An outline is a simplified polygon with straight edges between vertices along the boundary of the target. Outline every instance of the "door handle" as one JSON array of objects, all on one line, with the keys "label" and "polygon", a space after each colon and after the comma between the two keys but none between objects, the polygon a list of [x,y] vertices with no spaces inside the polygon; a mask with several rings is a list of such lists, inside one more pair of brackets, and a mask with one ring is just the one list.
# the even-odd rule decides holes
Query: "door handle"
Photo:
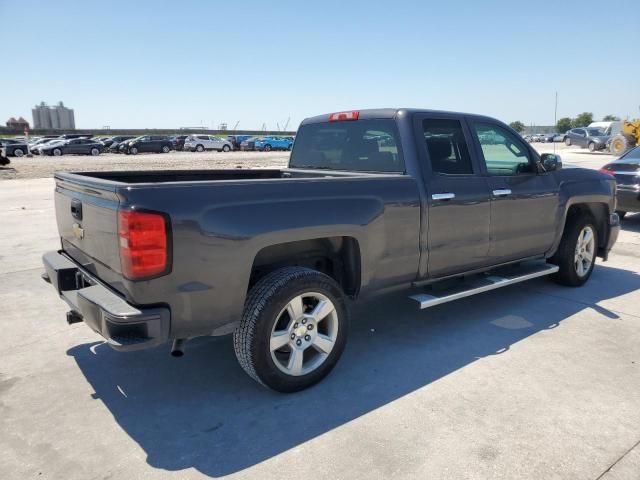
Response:
[{"label": "door handle", "polygon": [[432,200],[441,201],[451,200],[451,199],[455,198],[455,194],[453,193],[439,193],[437,194],[432,194]]},{"label": "door handle", "polygon": [[506,196],[511,195],[512,191],[509,189],[496,189],[498,190],[493,190],[493,195],[497,197],[502,197]]}]

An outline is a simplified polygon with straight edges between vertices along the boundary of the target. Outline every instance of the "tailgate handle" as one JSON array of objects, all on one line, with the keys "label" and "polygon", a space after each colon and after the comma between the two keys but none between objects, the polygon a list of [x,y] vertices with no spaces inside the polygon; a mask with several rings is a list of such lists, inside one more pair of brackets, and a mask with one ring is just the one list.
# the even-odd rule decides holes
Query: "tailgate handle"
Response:
[{"label": "tailgate handle", "polygon": [[71,202],[71,213],[73,217],[74,218],[78,220],[82,220],[82,205],[81,201],[77,199],[73,199]]}]

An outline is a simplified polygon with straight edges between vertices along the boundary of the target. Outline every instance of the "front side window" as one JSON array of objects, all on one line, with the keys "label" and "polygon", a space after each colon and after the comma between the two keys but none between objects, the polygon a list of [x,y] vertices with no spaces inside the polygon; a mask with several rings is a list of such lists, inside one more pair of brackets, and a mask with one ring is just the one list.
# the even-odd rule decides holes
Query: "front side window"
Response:
[{"label": "front side window", "polygon": [[467,144],[465,139],[460,121],[449,119],[426,119],[422,121],[424,137],[431,163],[431,168],[434,173],[445,174],[449,175],[472,174],[473,170]]},{"label": "front side window", "polygon": [[493,124],[477,123],[474,126],[474,131],[480,144],[485,162],[488,174],[492,176],[508,176],[533,173],[534,169],[526,146],[523,142],[510,132],[503,128]]}]

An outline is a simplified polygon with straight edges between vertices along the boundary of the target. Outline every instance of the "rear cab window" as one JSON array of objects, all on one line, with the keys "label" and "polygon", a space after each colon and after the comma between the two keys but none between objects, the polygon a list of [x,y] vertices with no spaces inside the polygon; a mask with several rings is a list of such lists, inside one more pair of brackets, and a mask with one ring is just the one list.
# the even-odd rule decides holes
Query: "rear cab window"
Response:
[{"label": "rear cab window", "polygon": [[309,168],[352,171],[404,173],[404,164],[396,125],[394,119],[365,119],[367,120],[345,121],[306,124],[302,126],[298,132],[295,145],[290,160],[289,168]]}]

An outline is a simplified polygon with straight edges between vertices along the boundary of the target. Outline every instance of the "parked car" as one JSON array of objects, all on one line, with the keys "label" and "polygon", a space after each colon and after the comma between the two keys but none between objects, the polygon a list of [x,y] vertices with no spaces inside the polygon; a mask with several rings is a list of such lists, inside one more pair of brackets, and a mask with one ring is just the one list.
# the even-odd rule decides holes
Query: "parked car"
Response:
[{"label": "parked car", "polygon": [[241,150],[241,144],[242,142],[251,138],[251,135],[229,135],[231,136],[227,136],[227,140],[231,143],[234,151]]},{"label": "parked car", "polygon": [[637,213],[640,212],[640,145],[628,151],[616,160],[605,165],[600,171],[613,176],[617,182],[616,201],[617,212],[620,218],[624,218],[627,212]]},{"label": "parked car", "polygon": [[[173,354],[182,354],[187,338],[234,333],[234,350],[242,368],[256,381],[281,392],[299,391],[319,381],[335,366],[347,342],[350,302],[394,290],[412,289],[409,298],[421,309],[549,274],[560,284],[578,287],[588,282],[598,256],[606,259],[621,230],[615,211],[615,182],[612,177],[591,169],[563,168],[558,155],[536,152],[510,126],[486,116],[421,110],[377,109],[321,115],[302,121],[287,169],[136,172],[56,173],[55,205],[62,250],[44,254],[45,276],[69,306],[68,323],[83,321],[118,351],[138,350],[173,340]],[[382,146],[374,137],[392,137],[394,147]],[[501,139],[498,144],[486,144],[480,139],[487,135]],[[535,289],[519,286],[528,295],[536,295]]]},{"label": "parked car", "polygon": [[149,152],[158,153],[169,153],[172,147],[172,144],[168,137],[164,135],[145,135],[130,140],[124,141],[119,144],[119,152],[122,153],[135,155],[139,153]]},{"label": "parked car", "polygon": [[592,128],[586,127],[584,128],[575,128],[571,129],[566,133],[565,142],[567,146],[575,145],[584,148],[588,148],[591,152],[605,149],[610,138],[604,131],[598,128]]},{"label": "parked car", "polygon": [[228,152],[232,150],[233,146],[228,140],[219,137],[208,135],[190,135],[185,139],[184,150],[195,152],[202,152],[206,150],[214,150]]},{"label": "parked car", "polygon": [[554,133],[550,133],[544,134],[542,141],[545,143],[552,143],[554,142],[554,138],[558,135],[555,131]]},{"label": "parked car", "polygon": [[249,137],[241,142],[240,145],[240,149],[243,151],[255,151],[255,144],[258,139],[259,141],[259,137]]},{"label": "parked car", "polygon": [[22,140],[0,138],[0,148],[3,148],[5,157],[21,157],[28,153],[28,146],[26,142]]},{"label": "parked car", "polygon": [[135,136],[127,135],[119,136],[112,137],[112,141],[107,148],[108,153],[120,153],[120,145],[125,142],[129,141],[136,138]]},{"label": "parked car", "polygon": [[92,139],[82,138],[76,138],[72,139],[64,140],[60,142],[51,142],[42,146],[39,150],[41,155],[49,155],[58,156],[67,154],[91,155],[95,156],[99,155],[104,149],[104,145],[100,142]]},{"label": "parked car", "polygon": [[291,149],[293,144],[292,140],[281,137],[268,136],[262,138],[255,141],[255,150],[267,152],[273,150],[282,150],[286,151]]},{"label": "parked car", "polygon": [[184,150],[184,145],[185,141],[188,136],[189,135],[178,135],[176,136],[171,136],[170,139],[171,143],[172,141],[172,146],[173,150],[180,151]]},{"label": "parked car", "polygon": [[553,142],[558,143],[564,143],[566,138],[566,133],[557,133],[553,138]]},{"label": "parked car", "polygon": [[42,148],[51,146],[55,144],[64,144],[67,140],[56,137],[57,138],[44,139],[44,141],[40,141],[30,146],[30,151],[32,154],[39,155]]}]

